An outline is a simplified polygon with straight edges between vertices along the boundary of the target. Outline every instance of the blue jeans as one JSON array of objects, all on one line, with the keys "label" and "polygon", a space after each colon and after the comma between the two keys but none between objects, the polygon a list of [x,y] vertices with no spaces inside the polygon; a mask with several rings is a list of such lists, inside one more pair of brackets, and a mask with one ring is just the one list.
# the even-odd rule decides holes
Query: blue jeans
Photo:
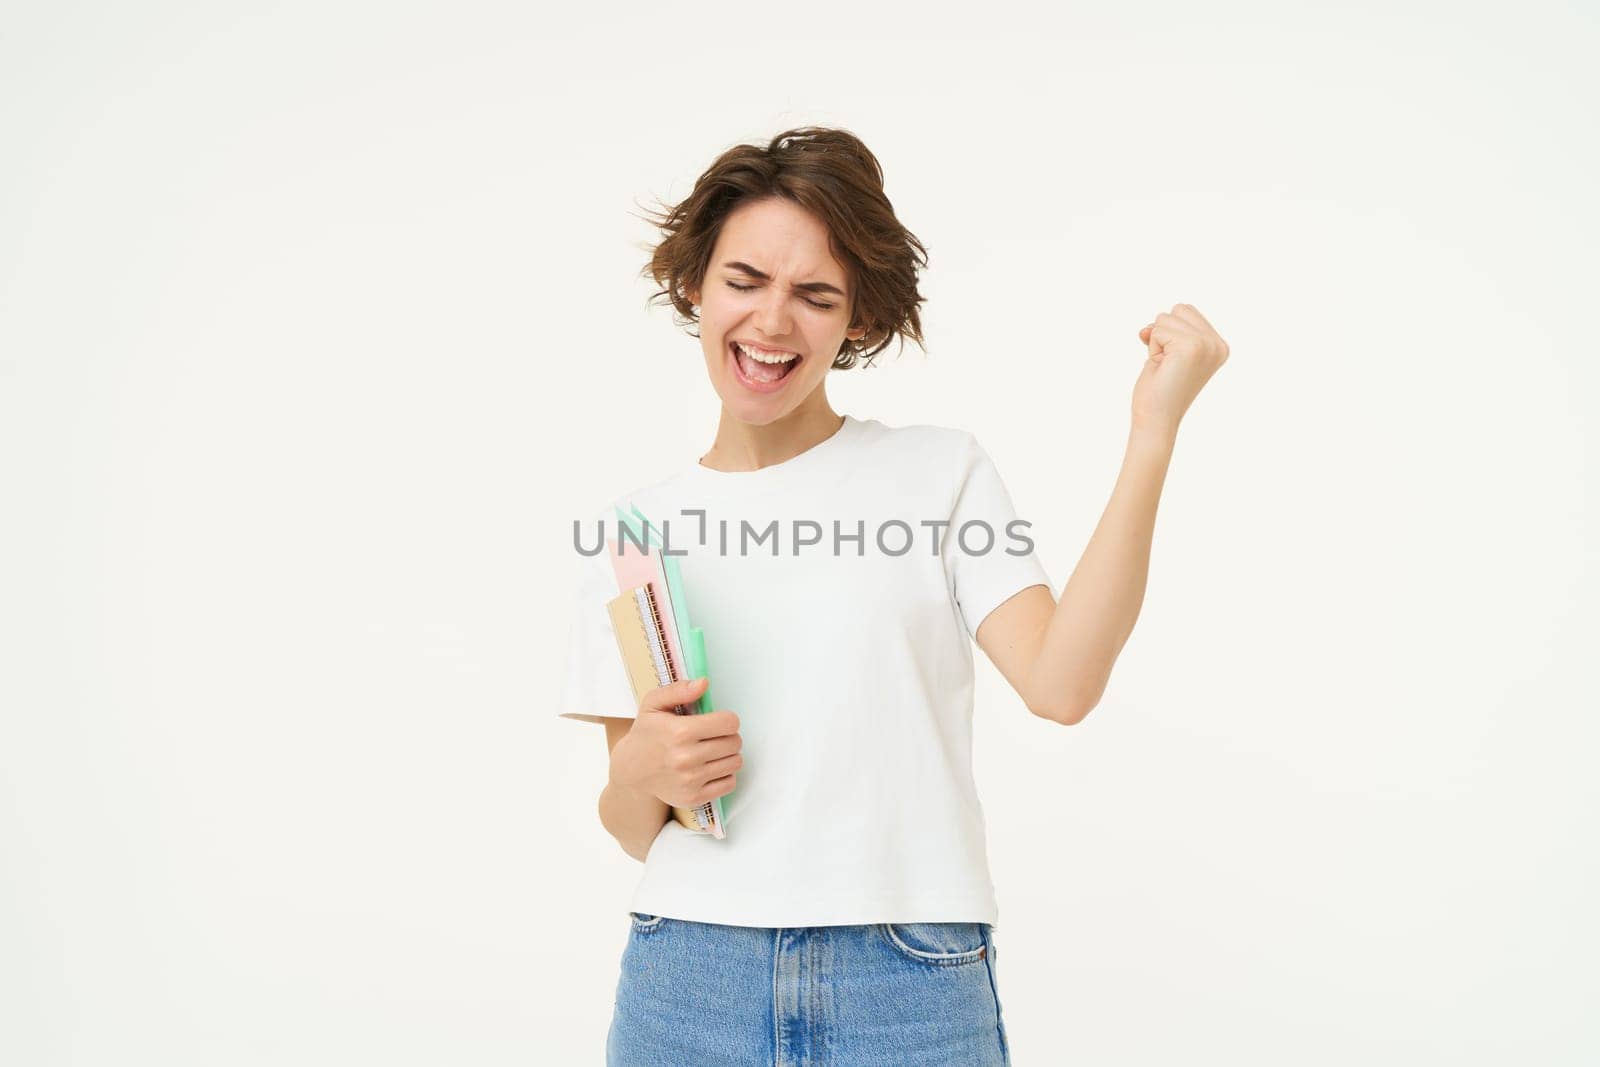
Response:
[{"label": "blue jeans", "polygon": [[996,983],[992,925],[980,921],[770,928],[712,924],[630,912],[631,929],[623,955],[607,1049],[607,1067],[854,1067],[858,1065],[948,1065],[1009,1067],[1010,1059]]}]

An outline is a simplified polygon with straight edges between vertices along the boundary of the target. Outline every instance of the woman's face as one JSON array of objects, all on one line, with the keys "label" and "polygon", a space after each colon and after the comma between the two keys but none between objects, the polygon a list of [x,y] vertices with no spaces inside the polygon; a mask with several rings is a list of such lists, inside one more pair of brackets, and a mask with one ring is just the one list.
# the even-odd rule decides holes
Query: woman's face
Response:
[{"label": "woman's face", "polygon": [[[816,402],[826,401],[819,388],[845,338],[860,340],[865,329],[849,329],[850,285],[845,270],[830,253],[827,227],[818,219],[788,199],[770,198],[741,205],[726,218],[708,263],[703,289],[688,296],[699,307],[701,340],[711,381],[728,413],[744,422],[762,426],[791,414],[816,392]],[[755,357],[740,349],[736,341],[758,350]]]}]

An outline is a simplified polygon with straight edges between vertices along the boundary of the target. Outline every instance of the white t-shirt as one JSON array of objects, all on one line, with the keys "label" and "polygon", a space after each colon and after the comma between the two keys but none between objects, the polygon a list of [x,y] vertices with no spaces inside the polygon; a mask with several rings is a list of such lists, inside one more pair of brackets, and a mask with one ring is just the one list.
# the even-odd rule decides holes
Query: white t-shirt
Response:
[{"label": "white t-shirt", "polygon": [[[983,815],[971,768],[974,665],[972,637],[990,611],[1027,586],[1050,583],[993,463],[970,432],[935,425],[891,426],[846,415],[835,434],[787,461],[749,472],[720,472],[696,463],[676,476],[612,501],[638,507],[665,535],[678,563],[693,625],[703,629],[713,709],[732,709],[739,717],[743,761],[726,811],[726,838],[696,833],[669,818],[651,845],[630,910],[702,922],[767,927],[902,922],[997,921]],[[605,553],[585,557],[572,552],[580,573],[562,717],[593,722],[638,715],[604,606],[619,590]],[[610,507],[580,524],[576,542],[592,550],[601,530],[614,543],[620,527]]]}]

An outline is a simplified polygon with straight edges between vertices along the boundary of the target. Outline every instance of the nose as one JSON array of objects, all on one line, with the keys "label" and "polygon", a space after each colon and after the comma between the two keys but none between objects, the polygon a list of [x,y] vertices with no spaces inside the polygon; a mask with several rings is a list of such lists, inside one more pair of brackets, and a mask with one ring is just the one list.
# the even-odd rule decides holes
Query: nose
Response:
[{"label": "nose", "polygon": [[753,315],[753,324],[761,332],[769,337],[780,338],[787,336],[792,326],[792,317],[788,308],[787,294],[776,284],[767,286]]}]

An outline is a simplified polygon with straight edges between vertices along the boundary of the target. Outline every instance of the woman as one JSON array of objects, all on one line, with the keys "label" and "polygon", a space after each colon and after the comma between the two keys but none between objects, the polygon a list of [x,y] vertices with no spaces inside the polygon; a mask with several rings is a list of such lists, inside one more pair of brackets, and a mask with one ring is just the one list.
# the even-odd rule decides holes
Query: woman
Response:
[{"label": "woman", "polygon": [[[723,153],[681,203],[656,218],[663,236],[646,270],[696,333],[722,413],[710,450],[670,478],[613,500],[663,526],[706,645],[709,678],[659,687],[633,706],[603,603],[618,594],[609,561],[596,554],[584,563],[564,717],[606,723],[611,775],[598,804],[603,825],[646,870],[635,894],[608,1044],[609,1064],[1001,1064],[1010,1062],[996,981],[995,903],[970,749],[975,640],[1036,716],[1073,725],[1094,707],[1139,611],[1159,490],[1183,413],[1228,349],[1195,309],[1181,304],[1139,331],[1148,356],[1134,392],[1127,460],[1106,514],[1058,603],[994,465],[970,432],[930,425],[893,426],[834,412],[826,394],[826,375],[870,360],[897,336],[921,343],[917,274],[926,250],[895,218],[873,153],[847,131],[805,127]],[[671,806],[691,808],[723,796],[727,833],[720,839],[672,819]],[[681,717],[672,708],[695,701],[710,683],[715,710]]]}]

